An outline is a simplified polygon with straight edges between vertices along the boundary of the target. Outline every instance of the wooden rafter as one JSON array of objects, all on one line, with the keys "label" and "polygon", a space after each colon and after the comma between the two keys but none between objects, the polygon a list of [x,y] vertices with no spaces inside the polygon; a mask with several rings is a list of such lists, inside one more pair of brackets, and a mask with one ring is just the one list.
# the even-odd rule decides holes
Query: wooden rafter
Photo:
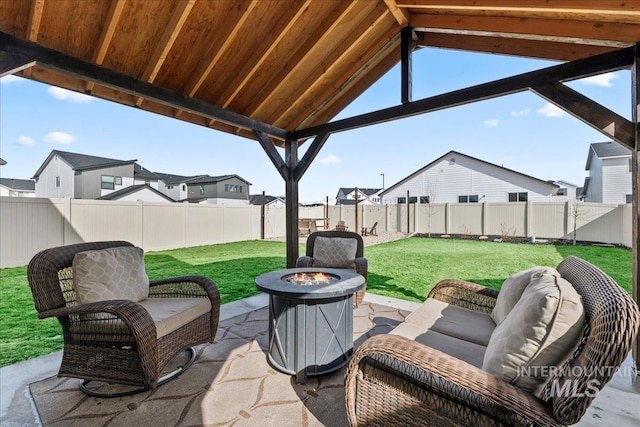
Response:
[{"label": "wooden rafter", "polygon": [[29,16],[29,20],[27,28],[27,33],[26,38],[28,41],[37,42],[39,33],[42,16],[44,8],[45,0],[34,0],[31,5],[31,8]]},{"label": "wooden rafter", "polygon": [[[178,3],[164,32],[161,40],[158,44],[143,73],[141,79],[148,82],[153,82],[156,77],[175,41],[192,9],[195,4],[195,0],[180,0]],[[138,107],[142,104],[143,98],[137,98],[135,103]]]},{"label": "wooden rafter", "polygon": [[396,0],[383,0],[392,14],[400,26],[403,27],[407,26],[409,23],[409,13],[405,9],[398,7]]},{"label": "wooden rafter", "polygon": [[[126,2],[126,0],[116,0],[112,2],[104,25],[95,51],[92,59],[95,64],[102,64],[106,55],[107,51],[115,32],[116,27],[119,21]],[[87,82],[85,90],[89,93],[93,92],[94,82]]]}]

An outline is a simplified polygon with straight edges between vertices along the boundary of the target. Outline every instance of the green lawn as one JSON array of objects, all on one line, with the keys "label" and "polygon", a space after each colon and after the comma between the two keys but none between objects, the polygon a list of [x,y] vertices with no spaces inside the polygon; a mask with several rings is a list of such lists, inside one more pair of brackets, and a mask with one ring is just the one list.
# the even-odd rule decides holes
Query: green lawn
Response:
[{"label": "green lawn", "polygon": [[[368,292],[414,301],[423,301],[431,288],[440,280],[447,278],[468,280],[498,289],[505,278],[518,271],[537,265],[555,266],[568,255],[575,254],[599,266],[629,292],[631,288],[631,251],[627,249],[598,247],[531,245],[457,240],[410,238],[365,248],[365,254],[369,262]],[[285,242],[251,241],[148,253],[144,255],[148,274],[151,279],[176,275],[197,274],[212,278],[220,289],[222,304],[257,294],[254,284],[255,277],[266,272],[285,268]],[[26,267],[0,269],[0,317],[2,324],[0,331],[0,367],[62,349],[61,329],[56,319],[38,320],[26,277]],[[305,253],[302,245],[299,253]]]}]

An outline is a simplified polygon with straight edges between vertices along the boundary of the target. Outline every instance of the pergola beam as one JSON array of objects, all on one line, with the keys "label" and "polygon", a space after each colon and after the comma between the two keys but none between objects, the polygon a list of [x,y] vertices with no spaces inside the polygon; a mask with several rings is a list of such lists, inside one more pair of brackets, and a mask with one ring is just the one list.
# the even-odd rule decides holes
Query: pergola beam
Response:
[{"label": "pergola beam", "polygon": [[254,134],[256,138],[263,148],[268,156],[284,180],[287,181],[289,178],[289,171],[287,165],[278,152],[274,144],[273,143],[264,132],[254,130]]},{"label": "pergola beam", "polygon": [[298,234],[298,223],[299,215],[298,211],[299,197],[299,191],[298,180],[296,180],[294,171],[298,164],[298,140],[287,138],[285,145],[285,161],[289,172],[286,181],[286,205],[285,209],[286,233],[286,258],[287,268],[294,268],[299,255]]},{"label": "pergola beam", "polygon": [[31,67],[36,64],[36,62],[25,57],[20,55],[15,55],[9,54],[5,52],[0,51],[0,77],[20,72]]},{"label": "pergola beam", "polygon": [[413,40],[413,29],[409,26],[408,26],[401,29],[401,102],[404,104],[408,103],[412,101],[412,62]]},{"label": "pergola beam", "polygon": [[296,181],[299,181],[302,177],[317,155],[329,136],[329,134],[325,133],[319,133],[309,147],[301,160],[296,167],[294,171],[294,177]]},{"label": "pergola beam", "polygon": [[[634,62],[631,69],[632,119],[632,124],[634,128],[634,146],[632,150],[632,297],[636,304],[640,304],[640,289],[639,285],[640,275],[640,171],[640,110],[640,42],[635,44],[634,49]],[[632,347],[633,358],[635,362],[636,372],[640,376],[640,335]]]},{"label": "pergola beam", "polygon": [[540,87],[548,84],[587,77],[606,72],[630,67],[633,63],[634,49],[632,47],[618,50],[593,57],[583,59],[486,83],[420,100],[332,122],[322,125],[310,127],[292,132],[292,137],[296,139],[303,139],[316,135],[321,132],[331,133],[344,131],[439,110],[524,91],[534,87]]},{"label": "pergola beam", "polygon": [[561,83],[550,83],[549,85],[533,87],[532,90],[539,95],[590,126],[630,149],[634,149],[635,145],[634,128],[633,123],[619,115],[587,97]]},{"label": "pergola beam", "polygon": [[[24,62],[26,57],[31,62],[35,62],[40,66],[124,92],[137,97],[142,97],[172,108],[186,111],[235,126],[251,130],[258,130],[276,138],[284,140],[287,135],[286,130],[216,106],[202,101],[128,76],[47,48],[14,37],[1,31],[0,33],[0,66],[13,61],[15,66],[19,62]],[[18,61],[10,58],[19,57]],[[1,57],[7,55],[6,59]]]}]

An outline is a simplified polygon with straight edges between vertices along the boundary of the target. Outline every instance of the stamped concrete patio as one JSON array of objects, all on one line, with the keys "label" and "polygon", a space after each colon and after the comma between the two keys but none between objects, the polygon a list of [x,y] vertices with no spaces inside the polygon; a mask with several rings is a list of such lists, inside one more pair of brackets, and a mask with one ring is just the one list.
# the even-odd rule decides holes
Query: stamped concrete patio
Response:
[{"label": "stamped concrete patio", "polygon": [[[309,378],[304,385],[296,384],[291,376],[277,372],[266,361],[268,317],[266,294],[222,306],[220,326],[215,345],[197,346],[198,360],[185,374],[157,390],[123,398],[99,399],[86,396],[78,390],[79,380],[55,377],[61,356],[60,352],[0,369],[0,380],[2,387],[0,424],[4,426],[146,426],[170,425],[181,426],[207,425],[286,426],[345,426],[347,422],[344,405],[343,368],[331,374]],[[640,410],[637,403],[640,396],[640,382],[632,373],[632,363],[629,357],[621,370],[599,395],[578,426],[640,426]],[[354,311],[354,341],[356,347],[370,336],[388,332],[418,305],[414,303],[368,294],[364,303]]]}]

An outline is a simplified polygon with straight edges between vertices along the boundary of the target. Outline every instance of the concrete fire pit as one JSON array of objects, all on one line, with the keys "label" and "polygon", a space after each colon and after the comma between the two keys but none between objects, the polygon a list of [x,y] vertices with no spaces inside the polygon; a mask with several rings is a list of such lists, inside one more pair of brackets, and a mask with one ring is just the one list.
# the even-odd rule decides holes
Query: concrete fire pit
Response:
[{"label": "concrete fire pit", "polygon": [[279,371],[294,375],[298,383],[304,383],[306,377],[328,373],[338,369],[347,363],[353,351],[353,294],[364,287],[365,281],[363,276],[348,270],[309,267],[280,270],[264,274],[256,278],[256,288],[269,294],[269,346],[268,359],[271,365]]}]

